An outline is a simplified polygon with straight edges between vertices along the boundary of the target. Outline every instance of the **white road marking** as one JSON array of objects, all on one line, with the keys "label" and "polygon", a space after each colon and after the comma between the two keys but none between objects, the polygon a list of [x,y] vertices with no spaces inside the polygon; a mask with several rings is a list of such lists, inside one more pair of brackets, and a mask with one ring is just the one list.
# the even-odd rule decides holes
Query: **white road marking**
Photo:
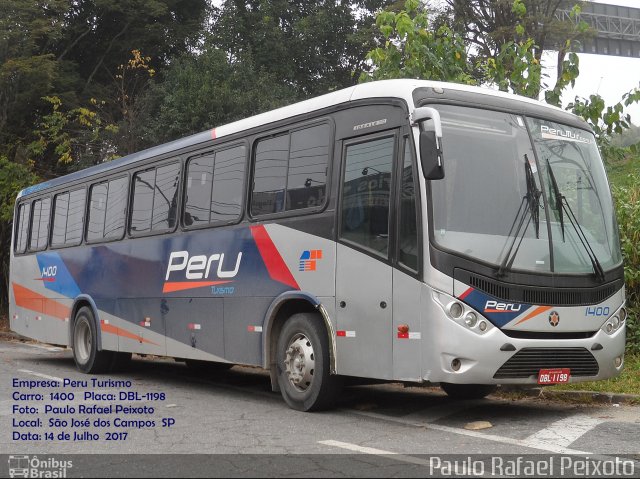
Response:
[{"label": "white road marking", "polygon": [[450,402],[431,407],[401,417],[406,420],[420,420],[424,422],[430,423],[468,409],[476,405],[481,404],[485,401],[482,400],[464,400],[460,401]]},{"label": "white road marking", "polygon": [[31,355],[36,354],[40,355],[47,354],[51,352],[60,352],[63,350],[57,351],[49,351],[42,347],[38,347],[34,345],[23,343],[9,343],[12,345],[8,347],[4,345],[0,345],[0,352],[7,353],[20,353],[27,354]]},{"label": "white road marking", "polygon": [[562,447],[568,446],[589,431],[605,421],[604,419],[596,418],[585,415],[574,415],[555,422],[549,426],[533,434],[523,441],[535,447],[540,447],[550,443]]},{"label": "white road marking", "polygon": [[339,441],[329,440],[325,440],[323,441],[318,441],[319,444],[340,448],[359,453],[371,455],[384,456],[398,461],[425,466],[429,466],[431,462],[413,457],[379,449],[361,446],[354,444]]},{"label": "white road marking", "polygon": [[392,417],[381,414],[366,411],[346,410],[348,412],[354,414],[415,427],[420,427],[474,438],[506,444],[542,450],[553,453],[562,454],[588,455],[593,453],[568,448],[557,444],[523,440],[513,438],[452,427],[434,424],[426,422],[415,421]]},{"label": "white road marking", "polygon": [[26,346],[28,346],[53,352],[58,352],[63,351],[66,349],[60,347],[45,345],[37,344],[25,343]]},{"label": "white road marking", "polygon": [[25,369],[18,369],[18,372],[22,372],[25,373],[39,377],[46,379],[57,381],[61,383],[63,382],[63,379],[58,377],[52,376],[47,375],[29,370]]}]

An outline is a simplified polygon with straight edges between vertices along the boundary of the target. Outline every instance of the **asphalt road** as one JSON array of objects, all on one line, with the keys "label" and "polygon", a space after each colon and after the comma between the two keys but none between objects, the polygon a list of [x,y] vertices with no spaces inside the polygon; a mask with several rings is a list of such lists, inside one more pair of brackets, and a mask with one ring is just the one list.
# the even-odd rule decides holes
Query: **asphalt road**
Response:
[{"label": "asphalt road", "polygon": [[[614,461],[616,456],[640,460],[640,407],[628,405],[579,405],[533,399],[507,400],[494,397],[475,401],[452,401],[436,388],[405,387],[399,384],[348,386],[336,410],[319,413],[301,413],[288,408],[278,393],[271,393],[268,375],[259,369],[238,367],[211,375],[193,373],[180,362],[135,358],[127,372],[103,376],[87,376],[76,371],[70,351],[39,344],[0,341],[0,454],[155,454],[153,473],[126,455],[115,461],[93,459],[85,464],[88,477],[97,472],[115,476],[118,464],[129,474],[183,475],[185,469],[174,469],[180,461],[170,454],[215,454],[230,460],[212,465],[204,459],[190,462],[192,475],[271,475],[273,467],[283,475],[351,476],[356,475],[409,475],[404,467],[423,477],[430,455],[458,454],[489,458],[504,455],[573,455]],[[89,381],[86,387],[81,383],[58,388],[17,385],[16,381]],[[471,423],[488,420],[490,427],[477,430],[469,429]],[[355,458],[359,465],[352,470],[342,461]],[[107,381],[99,386],[91,386],[91,378]],[[640,465],[636,462],[632,477],[640,477]],[[109,421],[107,427],[93,425],[96,420]],[[72,401],[56,393],[73,393]],[[45,412],[47,404],[61,409]],[[291,462],[276,465],[278,457]],[[80,471],[80,460],[76,460],[76,472]]]}]

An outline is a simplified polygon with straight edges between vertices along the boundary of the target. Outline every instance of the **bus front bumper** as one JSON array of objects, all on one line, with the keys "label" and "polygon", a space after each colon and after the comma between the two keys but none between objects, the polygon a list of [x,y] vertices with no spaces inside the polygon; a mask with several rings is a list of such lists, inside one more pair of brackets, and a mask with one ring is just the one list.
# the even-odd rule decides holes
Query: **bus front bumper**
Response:
[{"label": "bus front bumper", "polygon": [[422,379],[435,383],[443,382],[457,384],[512,384],[533,385],[538,383],[538,373],[540,369],[554,369],[567,368],[571,369],[569,382],[601,380],[616,376],[622,371],[625,346],[626,323],[611,335],[600,329],[593,337],[581,339],[523,339],[509,337],[496,327],[480,337],[475,333],[452,323],[453,331],[449,328],[444,328],[438,338],[439,351],[426,352],[431,366]]}]

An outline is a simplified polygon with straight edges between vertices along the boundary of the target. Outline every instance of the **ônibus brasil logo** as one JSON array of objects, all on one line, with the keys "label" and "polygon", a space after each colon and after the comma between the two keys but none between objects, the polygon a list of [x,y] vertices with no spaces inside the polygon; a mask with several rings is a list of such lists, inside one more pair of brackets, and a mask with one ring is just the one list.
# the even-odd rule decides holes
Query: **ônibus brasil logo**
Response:
[{"label": "\u00f4nibus brasil logo", "polygon": [[[225,258],[225,253],[215,253],[208,256],[204,255],[198,255],[190,256],[188,251],[177,251],[171,252],[165,277],[165,282],[163,288],[163,293],[167,293],[209,286],[213,286],[232,282],[230,278],[234,278],[238,273],[242,257],[242,252],[239,252],[236,257],[234,270],[224,270]],[[173,271],[175,277],[181,271],[182,280],[168,281]],[[210,275],[219,279],[211,280]]]}]

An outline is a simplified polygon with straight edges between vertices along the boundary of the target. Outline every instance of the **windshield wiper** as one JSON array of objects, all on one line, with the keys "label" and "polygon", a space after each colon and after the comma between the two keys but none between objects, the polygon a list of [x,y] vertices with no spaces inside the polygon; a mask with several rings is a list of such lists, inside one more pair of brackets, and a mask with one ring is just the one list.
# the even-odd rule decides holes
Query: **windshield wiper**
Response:
[{"label": "windshield wiper", "polygon": [[528,159],[526,153],[524,156],[525,174],[527,193],[523,198],[507,237],[512,239],[508,250],[503,259],[497,272],[497,276],[503,276],[506,270],[511,268],[529,225],[533,219],[536,237],[539,238],[539,199],[541,195],[541,191],[536,188],[535,177]]},{"label": "windshield wiper", "polygon": [[546,160],[553,191],[555,207],[559,214],[563,242],[565,242],[563,211],[567,213],[567,217],[577,234],[578,238],[583,246],[588,255],[597,278],[601,281],[604,281],[605,277],[603,269],[588,240],[569,204],[565,196],[560,191],[552,168],[548,157]]}]

